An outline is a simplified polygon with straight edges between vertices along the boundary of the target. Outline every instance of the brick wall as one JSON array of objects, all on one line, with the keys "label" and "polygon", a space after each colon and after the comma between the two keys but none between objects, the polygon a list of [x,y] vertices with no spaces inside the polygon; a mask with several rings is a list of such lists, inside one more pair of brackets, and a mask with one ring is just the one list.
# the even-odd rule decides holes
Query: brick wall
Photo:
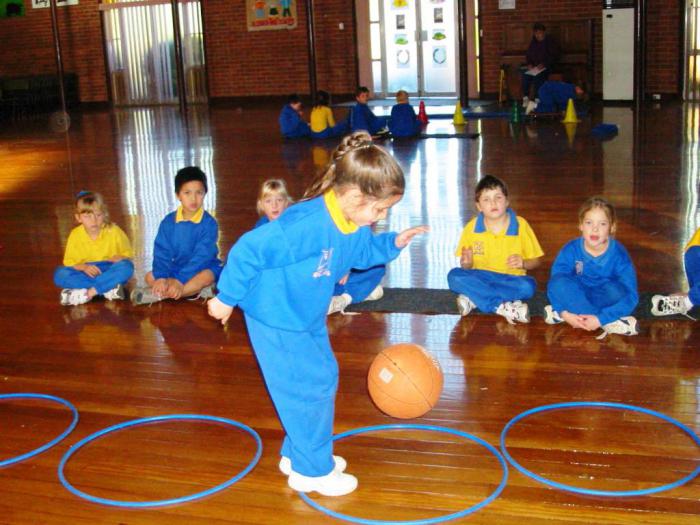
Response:
[{"label": "brick wall", "polygon": [[[79,5],[58,8],[58,21],[61,38],[64,71],[78,74],[80,97],[82,101],[107,101],[107,91],[100,19],[97,6],[97,0],[81,0]],[[0,59],[0,76],[17,76],[35,74],[52,74],[56,72],[56,67],[50,9],[32,9],[30,0],[25,0],[25,16],[7,19],[0,19],[0,48],[2,52]]]},{"label": "brick wall", "polygon": [[[487,93],[498,93],[500,56],[503,39],[502,30],[504,24],[511,22],[529,22],[557,20],[594,19],[596,80],[596,91],[602,91],[602,2],[598,0],[517,0],[515,10],[498,10],[498,0],[481,0],[482,54],[482,90]],[[648,22],[647,47],[647,92],[675,94],[678,92],[678,80],[681,73],[678,69],[679,43],[680,22],[679,15],[679,0],[647,0],[647,18]]]}]

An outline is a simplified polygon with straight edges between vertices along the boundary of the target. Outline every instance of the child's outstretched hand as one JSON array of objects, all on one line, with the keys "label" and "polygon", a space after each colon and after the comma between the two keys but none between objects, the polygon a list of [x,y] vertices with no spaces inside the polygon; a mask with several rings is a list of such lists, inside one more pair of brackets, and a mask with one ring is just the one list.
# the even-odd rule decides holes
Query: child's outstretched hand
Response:
[{"label": "child's outstretched hand", "polygon": [[222,325],[225,325],[231,315],[233,308],[225,304],[216,297],[208,301],[207,305],[209,315],[220,321]]},{"label": "child's outstretched hand", "polygon": [[395,244],[397,248],[403,248],[407,246],[411,241],[414,236],[421,233],[425,233],[429,231],[429,227],[426,225],[419,226],[407,229],[398,234],[395,240]]},{"label": "child's outstretched hand", "polygon": [[471,247],[467,248],[465,246],[462,250],[460,260],[460,267],[463,269],[468,269],[472,268],[473,264],[473,251]]}]

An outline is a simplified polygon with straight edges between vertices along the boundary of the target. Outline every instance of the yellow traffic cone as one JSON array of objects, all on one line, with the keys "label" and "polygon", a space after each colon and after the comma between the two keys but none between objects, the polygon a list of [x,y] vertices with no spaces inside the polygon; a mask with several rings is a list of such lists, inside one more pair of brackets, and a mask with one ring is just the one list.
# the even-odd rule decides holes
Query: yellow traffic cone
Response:
[{"label": "yellow traffic cone", "polygon": [[575,110],[574,103],[573,99],[570,98],[568,101],[566,112],[563,120],[561,121],[564,123],[578,123],[577,115]]},{"label": "yellow traffic cone", "polygon": [[456,125],[464,125],[466,122],[463,115],[460,101],[457,101],[457,102],[454,113],[453,120],[453,124]]},{"label": "yellow traffic cone", "polygon": [[577,123],[575,122],[564,122],[564,125],[568,141],[569,147],[573,147],[574,139],[575,139]]}]

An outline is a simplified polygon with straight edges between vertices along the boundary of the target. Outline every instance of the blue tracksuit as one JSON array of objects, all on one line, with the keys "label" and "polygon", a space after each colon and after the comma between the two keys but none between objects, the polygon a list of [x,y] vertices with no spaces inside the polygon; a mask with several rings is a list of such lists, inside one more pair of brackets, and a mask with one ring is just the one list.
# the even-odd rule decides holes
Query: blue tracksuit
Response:
[{"label": "blue tracksuit", "polygon": [[367,268],[389,262],[401,252],[395,245],[396,233],[373,234],[369,227],[351,228],[331,216],[332,210],[338,210],[334,194],[298,203],[290,207],[276,220],[245,233],[232,248],[218,284],[218,299],[229,306],[239,306],[244,311],[250,339],[269,391],[286,433],[281,453],[291,459],[293,471],[309,476],[324,476],[333,470],[332,441],[335,397],[338,379],[338,367],[330,345],[326,325],[326,314],[336,283],[353,268]]},{"label": "blue tracksuit", "polygon": [[389,122],[389,128],[393,136],[398,137],[410,137],[419,134],[421,129],[421,122],[418,120],[413,107],[407,103],[393,105],[391,113],[391,118]]},{"label": "blue tracksuit", "polygon": [[580,315],[596,315],[602,326],[632,313],[638,303],[637,280],[634,266],[625,248],[616,239],[610,239],[608,249],[600,256],[594,257],[585,251],[583,238],[577,238],[567,243],[558,254],[551,268],[551,276],[547,290],[553,309],[560,313],[566,311]]},{"label": "blue tracksuit", "polygon": [[218,258],[218,249],[216,244],[218,239],[218,225],[216,221],[208,212],[204,211],[201,220],[197,223],[190,221],[184,221],[176,222],[177,211],[170,213],[161,221],[154,245],[154,256],[152,274],[155,279],[166,278],[174,278],[184,284],[203,270],[209,269],[217,280],[222,270],[221,262]]},{"label": "blue tracksuit", "polygon": [[117,262],[103,261],[91,262],[87,263],[98,267],[102,273],[93,278],[84,273],[69,266],[62,266],[56,269],[54,276],[54,281],[56,285],[62,288],[75,289],[79,289],[83,288],[88,289],[94,287],[98,294],[103,294],[120,284],[124,284],[132,277],[134,270],[134,265],[130,259],[123,259]]},{"label": "blue tracksuit", "polygon": [[350,114],[350,127],[352,132],[363,130],[368,131],[372,136],[387,126],[388,118],[387,116],[378,117],[374,114],[367,104],[356,103],[352,108]]},{"label": "blue tracksuit", "polygon": [[539,102],[535,110],[536,113],[551,113],[566,110],[569,99],[577,100],[574,84],[558,81],[546,81],[541,86],[538,91]]},{"label": "blue tracksuit", "polygon": [[279,122],[280,130],[283,136],[291,139],[309,137],[311,136],[311,130],[309,124],[302,120],[298,113],[288,104],[282,108],[279,118]]},{"label": "blue tracksuit", "polygon": [[334,290],[333,295],[339,295],[346,293],[350,295],[354,303],[361,302],[378,286],[386,273],[386,265],[380,265],[364,270],[353,269],[350,273],[347,281],[344,285],[336,283]]},{"label": "blue tracksuit", "polygon": [[694,306],[700,305],[700,246],[692,246],[686,250],[684,257],[686,275],[689,283],[689,288],[688,297]]}]

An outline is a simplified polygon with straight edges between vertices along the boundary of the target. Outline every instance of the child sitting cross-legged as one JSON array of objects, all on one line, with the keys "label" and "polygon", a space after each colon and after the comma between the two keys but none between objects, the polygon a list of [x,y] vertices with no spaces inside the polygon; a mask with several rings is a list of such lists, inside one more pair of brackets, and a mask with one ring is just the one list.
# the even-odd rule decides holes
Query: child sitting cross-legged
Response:
[{"label": "child sitting cross-legged", "polygon": [[100,194],[86,191],[77,194],[75,206],[75,219],[80,224],[71,231],[67,241],[63,263],[54,273],[54,283],[61,288],[60,301],[62,305],[80,305],[88,302],[98,295],[102,295],[109,300],[125,299],[124,285],[133,274],[134,268],[131,258],[133,254],[129,239],[120,227],[110,222],[108,210]]},{"label": "child sitting cross-legged", "polygon": [[221,272],[222,266],[218,256],[217,240],[218,236],[218,225],[215,219],[203,209],[203,202],[207,189],[206,175],[197,167],[190,166],[178,171],[175,178],[175,191],[180,204],[177,210],[167,215],[161,223],[155,240],[153,266],[152,271],[146,274],[145,279],[148,286],[134,289],[131,294],[131,299],[134,304],[150,304],[166,299],[178,299],[182,297],[197,296],[204,298],[214,297],[214,286]]},{"label": "child sitting cross-legged", "polygon": [[476,308],[484,312],[493,312],[504,317],[511,325],[517,322],[528,323],[530,319],[528,305],[522,301],[533,297],[536,287],[535,279],[525,274],[539,265],[543,252],[534,233],[526,220],[516,215],[509,205],[507,186],[501,179],[490,175],[484,177],[478,184],[475,192],[476,206],[479,212],[464,228],[456,253],[460,260],[460,267],[452,269],[448,275],[449,289],[458,294],[456,306],[463,317]]}]

